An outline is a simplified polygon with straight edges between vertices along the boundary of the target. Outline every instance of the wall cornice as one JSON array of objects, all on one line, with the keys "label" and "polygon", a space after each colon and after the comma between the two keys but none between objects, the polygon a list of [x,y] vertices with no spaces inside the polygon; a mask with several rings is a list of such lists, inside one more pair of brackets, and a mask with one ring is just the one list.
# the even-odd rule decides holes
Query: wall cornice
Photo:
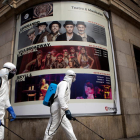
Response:
[{"label": "wall cornice", "polygon": [[[81,2],[84,2],[92,4],[102,8],[102,9],[106,10],[110,12],[113,12],[133,24],[139,28],[140,28],[140,8],[139,4],[134,3],[130,0],[127,0],[127,2],[123,0],[81,0]],[[12,0],[11,3],[14,7],[15,8],[12,8],[7,5],[0,8],[0,23],[4,22],[6,20],[10,17],[14,15],[18,15],[19,14],[30,7],[31,7],[40,3],[47,2],[51,1],[49,0],[16,0]],[[79,1],[77,0],[72,0],[75,1]],[[52,1],[56,1],[58,0],[54,0]],[[69,0],[64,0],[67,1]]]}]

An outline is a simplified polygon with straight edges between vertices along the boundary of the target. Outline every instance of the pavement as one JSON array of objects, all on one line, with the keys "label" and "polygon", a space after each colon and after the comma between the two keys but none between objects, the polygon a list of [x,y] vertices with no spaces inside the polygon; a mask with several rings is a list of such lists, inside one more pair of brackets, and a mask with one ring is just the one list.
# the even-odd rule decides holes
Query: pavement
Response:
[{"label": "pavement", "polygon": [[129,138],[117,139],[120,140],[140,140],[140,136],[136,136],[136,137]]}]

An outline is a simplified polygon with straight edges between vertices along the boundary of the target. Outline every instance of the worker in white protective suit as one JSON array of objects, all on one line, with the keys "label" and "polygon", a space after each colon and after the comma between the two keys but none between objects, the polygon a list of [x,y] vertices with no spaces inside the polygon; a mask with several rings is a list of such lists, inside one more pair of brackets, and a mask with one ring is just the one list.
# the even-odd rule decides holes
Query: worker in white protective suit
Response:
[{"label": "worker in white protective suit", "polygon": [[13,121],[16,117],[16,116],[12,107],[9,100],[9,79],[13,78],[13,77],[16,73],[16,66],[13,64],[9,62],[8,62],[4,64],[2,69],[0,70],[0,140],[3,140],[4,138],[4,128],[5,127],[1,126],[1,124],[4,124],[4,121],[5,109],[7,109],[7,111],[11,114],[12,118],[10,121]]},{"label": "worker in white protective suit", "polygon": [[77,140],[75,134],[74,134],[72,126],[69,120],[73,120],[72,119],[71,113],[68,107],[68,104],[70,100],[70,91],[72,83],[73,82],[76,80],[76,75],[74,71],[70,70],[69,69],[66,73],[65,77],[64,77],[63,81],[61,81],[58,85],[56,90],[55,99],[52,105],[51,106],[51,116],[49,120],[48,125],[45,132],[44,140],[52,140],[53,137],[56,132],[59,126],[61,122],[61,125],[66,134],[68,139],[71,140]]}]

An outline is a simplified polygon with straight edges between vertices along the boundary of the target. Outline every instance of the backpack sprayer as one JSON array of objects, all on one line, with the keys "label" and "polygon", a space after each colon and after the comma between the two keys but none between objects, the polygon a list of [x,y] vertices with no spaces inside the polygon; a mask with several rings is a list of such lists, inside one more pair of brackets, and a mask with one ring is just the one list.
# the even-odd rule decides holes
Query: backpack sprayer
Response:
[{"label": "backpack sprayer", "polygon": [[[43,103],[45,106],[49,106],[50,108],[51,117],[52,117],[51,108],[51,106],[54,101],[58,96],[58,95],[54,98],[56,92],[57,86],[57,84],[51,83],[46,93],[45,97],[43,101]],[[50,136],[54,134],[58,129],[61,124],[62,121],[65,114],[62,116],[62,117],[60,122],[58,126],[55,131],[51,134],[49,134],[50,127],[51,127],[53,119],[52,121],[51,119],[51,123],[50,126],[48,130],[48,135]]]},{"label": "backpack sprayer", "polygon": [[[58,95],[54,98],[56,92],[57,86],[57,84],[51,83],[47,91],[44,99],[43,104],[50,107],[50,112],[52,117],[51,109],[51,106],[54,101],[58,96]],[[75,121],[79,122],[81,124],[94,133],[104,140],[106,140],[104,138],[95,132],[85,125],[78,120],[74,117],[72,117],[72,120]],[[60,122],[58,126],[54,132],[53,133],[49,135],[49,132],[50,128],[52,124],[53,119],[51,122],[50,126],[48,130],[48,134],[49,136],[53,135],[57,130],[61,124],[62,121],[65,114],[62,116],[62,117]]]}]

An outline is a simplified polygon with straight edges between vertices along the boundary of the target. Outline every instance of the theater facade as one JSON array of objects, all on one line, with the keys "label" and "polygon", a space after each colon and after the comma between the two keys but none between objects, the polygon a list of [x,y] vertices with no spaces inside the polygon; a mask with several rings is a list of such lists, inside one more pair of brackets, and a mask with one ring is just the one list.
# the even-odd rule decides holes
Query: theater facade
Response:
[{"label": "theater facade", "polygon": [[[50,108],[42,104],[49,86],[52,83],[58,83],[63,80],[65,74],[68,69],[72,69],[76,74],[76,81],[72,84],[69,108],[73,116],[100,135],[106,139],[111,140],[133,137],[140,135],[139,129],[140,115],[140,73],[139,69],[140,65],[140,7],[140,0],[113,0],[61,1],[33,0],[11,0],[3,4],[0,0],[0,68],[6,62],[13,62],[17,68],[16,76],[10,82],[10,97],[11,103],[17,116],[16,120],[12,122],[9,121],[10,116],[6,112],[5,119],[5,125],[19,135],[28,140],[39,140],[43,139],[45,131],[50,115]],[[81,140],[102,139],[75,121],[71,121],[76,137]],[[53,139],[59,140],[66,139],[61,126]],[[18,140],[19,138],[5,129],[5,140]]]}]

